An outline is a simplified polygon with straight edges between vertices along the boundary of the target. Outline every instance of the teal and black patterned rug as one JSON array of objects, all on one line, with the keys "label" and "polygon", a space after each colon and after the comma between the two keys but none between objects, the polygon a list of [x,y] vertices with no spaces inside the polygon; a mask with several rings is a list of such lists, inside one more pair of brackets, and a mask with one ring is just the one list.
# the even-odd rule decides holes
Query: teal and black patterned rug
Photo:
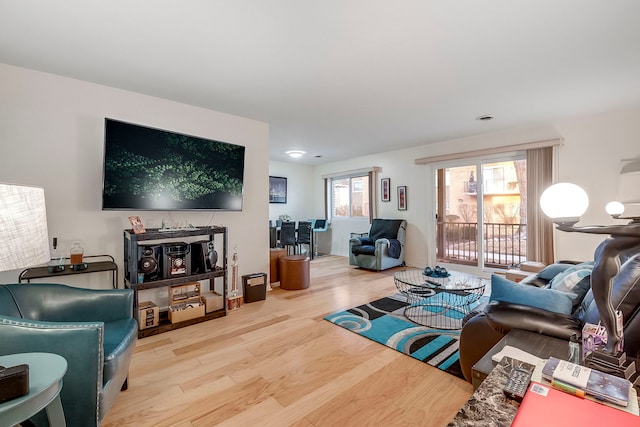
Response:
[{"label": "teal and black patterned rug", "polygon": [[[433,328],[414,323],[405,317],[404,312],[408,305],[406,297],[399,293],[351,309],[334,313],[324,318],[330,322],[426,363],[458,377],[463,378],[459,362],[459,356],[458,347],[460,330],[449,330]],[[456,317],[465,315],[454,311],[449,311],[435,315],[446,317]],[[487,297],[483,297],[470,308],[478,310],[480,305],[486,304]]]}]

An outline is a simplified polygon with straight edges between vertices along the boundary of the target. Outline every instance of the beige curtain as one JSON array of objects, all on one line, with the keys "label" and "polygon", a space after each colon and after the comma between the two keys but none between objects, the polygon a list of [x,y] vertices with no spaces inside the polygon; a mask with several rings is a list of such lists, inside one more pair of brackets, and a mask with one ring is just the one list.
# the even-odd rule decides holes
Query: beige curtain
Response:
[{"label": "beige curtain", "polygon": [[377,202],[378,198],[376,197],[378,193],[377,188],[377,175],[376,171],[369,171],[368,176],[369,200],[369,222],[371,223],[373,219],[377,217],[378,213],[377,206]]},{"label": "beige curtain", "polygon": [[330,192],[329,183],[330,182],[328,178],[324,178],[324,218],[328,219],[331,218],[331,214],[329,210],[329,196]]},{"label": "beige curtain", "polygon": [[552,184],[553,174],[553,146],[527,150],[527,239],[527,259],[531,261],[538,261],[548,265],[554,262],[553,223],[541,210],[539,204],[540,196],[545,189]]}]

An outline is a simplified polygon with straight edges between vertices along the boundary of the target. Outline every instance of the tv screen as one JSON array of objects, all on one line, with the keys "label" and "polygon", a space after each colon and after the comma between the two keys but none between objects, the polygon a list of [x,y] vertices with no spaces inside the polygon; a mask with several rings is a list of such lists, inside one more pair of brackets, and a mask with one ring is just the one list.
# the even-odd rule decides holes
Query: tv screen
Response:
[{"label": "tv screen", "polygon": [[242,199],[245,147],[228,143],[156,129],[106,118],[103,181],[103,210],[185,210],[210,209],[236,211],[242,210]]}]

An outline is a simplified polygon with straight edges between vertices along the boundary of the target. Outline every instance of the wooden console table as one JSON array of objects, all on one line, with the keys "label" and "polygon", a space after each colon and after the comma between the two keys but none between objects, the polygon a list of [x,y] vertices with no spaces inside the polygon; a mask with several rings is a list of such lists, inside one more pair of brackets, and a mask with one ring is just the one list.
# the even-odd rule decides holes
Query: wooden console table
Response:
[{"label": "wooden console table", "polygon": [[[109,255],[90,255],[88,256],[84,256],[83,261],[87,263],[87,268],[83,270],[72,270],[70,263],[65,263],[63,271],[57,272],[48,272],[48,266],[27,268],[21,272],[18,279],[20,284],[24,281],[29,284],[32,279],[46,278],[71,275],[102,272],[112,272],[112,287],[117,290],[118,267],[113,257]],[[110,260],[95,261],[91,261],[96,258],[107,258]]]}]

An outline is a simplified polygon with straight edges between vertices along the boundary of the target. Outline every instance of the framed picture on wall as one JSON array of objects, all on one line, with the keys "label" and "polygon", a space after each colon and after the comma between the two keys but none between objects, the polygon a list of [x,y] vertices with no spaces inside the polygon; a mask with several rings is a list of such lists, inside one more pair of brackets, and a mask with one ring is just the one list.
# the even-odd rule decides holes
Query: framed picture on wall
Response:
[{"label": "framed picture on wall", "polygon": [[390,200],[390,178],[382,178],[381,181],[381,201],[384,202],[389,202]]},{"label": "framed picture on wall", "polygon": [[398,210],[407,210],[407,190],[406,186],[399,186],[397,187],[398,203]]},{"label": "framed picture on wall", "polygon": [[283,177],[269,176],[269,203],[280,203],[287,204],[287,178]]}]

